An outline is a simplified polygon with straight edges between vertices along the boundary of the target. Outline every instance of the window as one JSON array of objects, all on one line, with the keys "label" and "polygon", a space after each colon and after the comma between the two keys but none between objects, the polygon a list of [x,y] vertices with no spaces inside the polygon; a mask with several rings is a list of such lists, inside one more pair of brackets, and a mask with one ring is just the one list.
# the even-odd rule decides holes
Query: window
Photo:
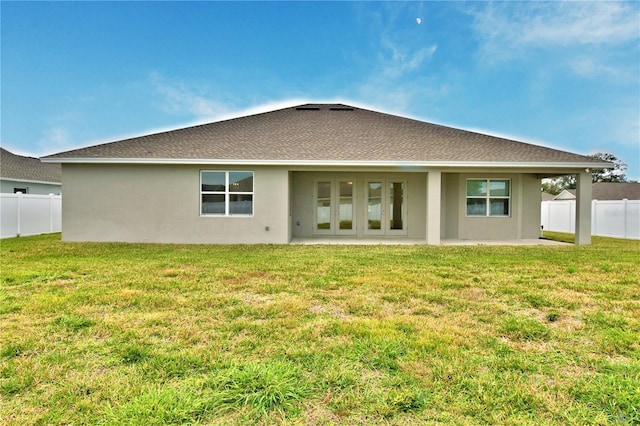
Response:
[{"label": "window", "polygon": [[201,215],[230,216],[249,216],[253,214],[253,183],[254,173],[249,171],[201,171]]},{"label": "window", "polygon": [[510,180],[506,179],[467,179],[466,198],[467,216],[500,216],[504,217],[510,215]]},{"label": "window", "polygon": [[26,187],[14,187],[14,194],[17,193],[28,194],[28,188]]}]

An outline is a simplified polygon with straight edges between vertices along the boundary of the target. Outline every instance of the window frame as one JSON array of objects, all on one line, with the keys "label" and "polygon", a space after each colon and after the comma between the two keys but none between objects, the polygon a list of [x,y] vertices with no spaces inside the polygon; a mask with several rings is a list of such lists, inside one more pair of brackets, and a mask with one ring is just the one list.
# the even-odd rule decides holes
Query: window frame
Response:
[{"label": "window frame", "polygon": [[[253,217],[255,210],[255,172],[250,170],[216,170],[206,169],[204,170],[200,170],[199,187],[199,199],[200,217]],[[230,190],[230,173],[250,173],[252,180],[252,191],[234,191]],[[224,191],[204,191],[202,187],[204,173],[224,173]],[[224,195],[224,213],[203,213],[203,195]],[[237,213],[231,213],[230,202],[231,195],[251,195],[251,214]]]},{"label": "window frame", "polygon": [[[488,217],[499,218],[508,218],[512,216],[512,178],[467,178],[465,184],[465,216],[471,218],[484,218]],[[485,195],[476,196],[468,194],[468,186],[470,181],[476,181],[485,182],[487,190]],[[485,200],[485,210],[484,214],[469,214],[468,209],[468,203],[470,199]],[[507,200],[508,214],[491,214],[491,200]],[[507,182],[508,186],[508,195],[491,195],[491,181],[495,182],[498,181]]]}]

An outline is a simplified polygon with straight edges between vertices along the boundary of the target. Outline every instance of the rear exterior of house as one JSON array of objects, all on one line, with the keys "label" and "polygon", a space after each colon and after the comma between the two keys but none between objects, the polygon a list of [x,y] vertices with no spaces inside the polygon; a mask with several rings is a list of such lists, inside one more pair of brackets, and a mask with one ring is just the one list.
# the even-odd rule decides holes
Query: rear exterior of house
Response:
[{"label": "rear exterior of house", "polygon": [[[606,167],[608,163],[575,154],[343,105],[306,105],[76,150],[47,157],[43,161],[62,162],[65,197],[63,205],[63,238],[68,241],[107,241],[222,244],[237,243],[287,243],[301,239],[398,239],[438,245],[442,239],[516,240],[540,237],[540,180],[545,177],[576,173],[581,197],[590,196],[590,167]],[[583,208],[578,220],[588,222],[588,215]],[[580,234],[578,241],[587,244],[590,235]]]}]

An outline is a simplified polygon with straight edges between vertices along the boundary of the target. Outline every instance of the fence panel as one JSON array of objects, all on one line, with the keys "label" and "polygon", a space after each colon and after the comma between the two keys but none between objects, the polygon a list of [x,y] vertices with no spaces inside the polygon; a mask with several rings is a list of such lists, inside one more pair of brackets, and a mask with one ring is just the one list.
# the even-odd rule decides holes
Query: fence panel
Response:
[{"label": "fence panel", "polygon": [[627,235],[625,238],[640,239],[640,200],[628,200],[626,206],[626,217],[625,215]]},{"label": "fence panel", "polygon": [[62,196],[52,197],[51,214],[51,232],[62,232]]},{"label": "fence panel", "polygon": [[[592,207],[591,231],[592,235],[632,239],[640,239],[640,200],[609,200],[603,201],[593,200]],[[541,207],[542,229],[553,231],[575,233],[575,200],[542,201]]]},{"label": "fence panel", "polygon": [[0,193],[0,237],[3,238],[12,237],[16,236],[19,225],[18,214],[18,194],[10,194]]},{"label": "fence panel", "polygon": [[543,229],[570,233],[574,232],[575,226],[575,200],[559,200],[557,201],[547,201],[542,203],[542,222]]},{"label": "fence panel", "polygon": [[61,232],[61,195],[55,195],[19,194],[3,193],[0,196],[0,238],[5,238],[14,237],[20,235],[25,236],[57,232]]}]

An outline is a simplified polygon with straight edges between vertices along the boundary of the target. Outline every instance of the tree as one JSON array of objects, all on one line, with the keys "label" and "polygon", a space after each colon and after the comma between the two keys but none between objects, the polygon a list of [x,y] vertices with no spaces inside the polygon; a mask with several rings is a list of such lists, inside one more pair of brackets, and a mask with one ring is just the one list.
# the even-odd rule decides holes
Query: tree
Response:
[{"label": "tree", "polygon": [[592,172],[592,182],[627,182],[625,172],[627,168],[626,164],[612,154],[604,153],[598,153],[591,155],[591,157],[606,161],[614,162],[614,167],[602,169],[594,169]]},{"label": "tree", "polygon": [[549,194],[558,195],[565,188],[564,183],[559,180],[562,178],[556,178],[552,179],[544,179],[542,182],[542,191]]},{"label": "tree", "polygon": [[[613,167],[601,169],[592,169],[592,182],[627,182],[625,172],[627,168],[626,164],[612,154],[606,153],[597,153],[589,156],[590,157],[614,163]],[[576,179],[575,175],[565,175],[557,178],[549,179],[545,179],[542,184],[542,191],[557,195],[565,189],[576,189]]]}]

